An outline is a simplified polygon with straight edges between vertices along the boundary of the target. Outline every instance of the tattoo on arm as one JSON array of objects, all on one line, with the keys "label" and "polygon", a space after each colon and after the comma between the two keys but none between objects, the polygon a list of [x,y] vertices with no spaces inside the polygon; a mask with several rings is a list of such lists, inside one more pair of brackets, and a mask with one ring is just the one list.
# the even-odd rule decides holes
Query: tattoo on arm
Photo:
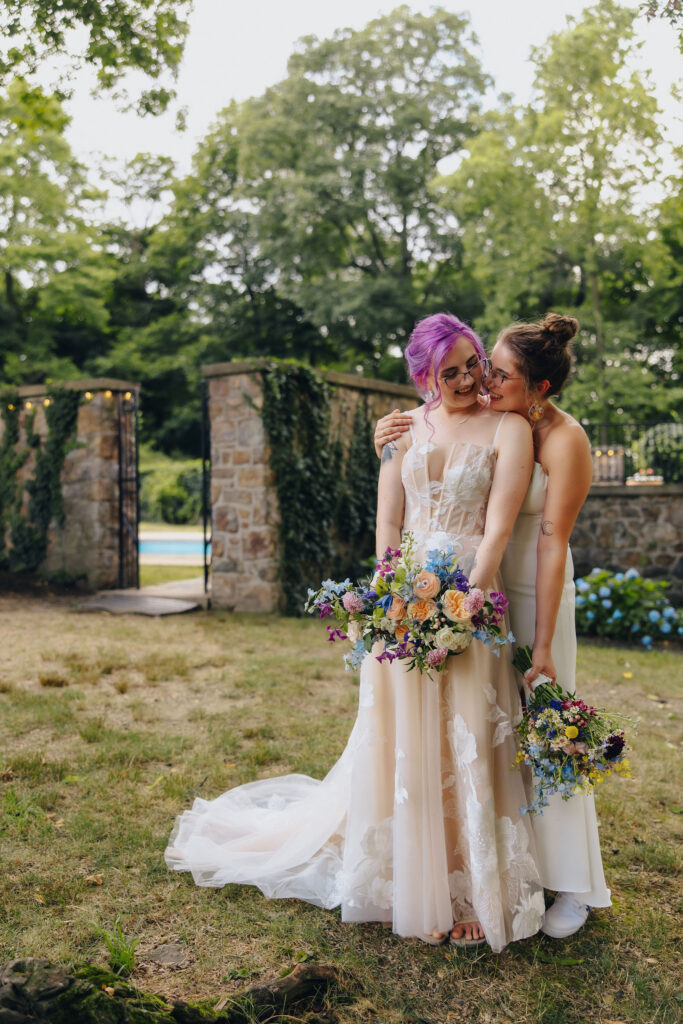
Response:
[{"label": "tattoo on arm", "polygon": [[552,521],[546,520],[541,522],[541,534],[548,536],[553,535],[553,531],[552,526],[553,526]]},{"label": "tattoo on arm", "polygon": [[390,461],[397,450],[397,448],[394,442],[389,442],[385,444],[382,450],[381,460],[381,464]]}]

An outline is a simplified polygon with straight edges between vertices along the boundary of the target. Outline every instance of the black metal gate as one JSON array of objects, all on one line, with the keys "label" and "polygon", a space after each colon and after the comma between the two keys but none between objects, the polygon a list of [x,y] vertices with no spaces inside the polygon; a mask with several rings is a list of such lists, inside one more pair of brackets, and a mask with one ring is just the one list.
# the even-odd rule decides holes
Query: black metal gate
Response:
[{"label": "black metal gate", "polygon": [[139,483],[137,434],[138,430],[138,407],[137,396],[134,391],[116,392],[118,436],[119,476],[119,563],[118,584],[119,588],[138,588],[140,584],[139,571],[138,539]]},{"label": "black metal gate", "polygon": [[211,510],[211,448],[209,402],[209,384],[208,380],[203,380],[201,386],[201,449],[202,471],[202,508],[204,590],[208,595],[209,589],[209,577],[211,558],[211,541],[212,533]]}]

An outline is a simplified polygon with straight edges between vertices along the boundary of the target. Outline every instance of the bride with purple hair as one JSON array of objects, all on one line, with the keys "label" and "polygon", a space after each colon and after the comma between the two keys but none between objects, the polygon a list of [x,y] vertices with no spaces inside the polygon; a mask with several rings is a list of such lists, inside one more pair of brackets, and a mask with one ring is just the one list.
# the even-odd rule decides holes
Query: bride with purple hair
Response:
[{"label": "bride with purple hair", "polygon": [[[366,655],[361,667],[358,714],[344,753],[322,781],[296,774],[249,783],[209,801],[200,798],[177,819],[165,856],[171,869],[191,872],[198,885],[252,884],[270,898],[295,897],[328,909],[341,905],[342,921],[382,921],[400,935],[438,944],[449,940],[461,946],[487,942],[493,951],[536,933],[543,919],[544,900],[531,821],[519,810],[529,802],[522,775],[511,768],[516,752],[514,727],[521,715],[520,695],[508,651],[498,658],[482,644],[473,643],[433,678],[398,661],[387,663]],[[416,559],[424,562],[433,549],[452,549],[473,584],[489,592],[502,590],[499,568],[532,475],[533,455],[531,428],[523,418],[495,410],[480,398],[488,366],[482,344],[471,329],[455,317],[439,314],[417,323],[406,351],[409,372],[426,403],[408,416],[408,430],[383,447],[377,501],[377,556],[400,545],[405,530],[414,535]]]}]

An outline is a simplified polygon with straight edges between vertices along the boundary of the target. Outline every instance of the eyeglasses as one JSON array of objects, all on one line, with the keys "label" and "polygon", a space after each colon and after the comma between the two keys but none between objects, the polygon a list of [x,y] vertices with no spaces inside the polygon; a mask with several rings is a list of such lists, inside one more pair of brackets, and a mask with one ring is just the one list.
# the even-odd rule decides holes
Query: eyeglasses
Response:
[{"label": "eyeglasses", "polygon": [[445,371],[438,379],[450,389],[454,389],[458,387],[460,383],[460,379],[464,380],[467,377],[485,377],[489,375],[491,369],[491,365],[488,359],[481,359],[467,367],[464,371],[454,369]]},{"label": "eyeglasses", "polygon": [[521,380],[524,378],[518,377],[513,377],[506,374],[501,369],[492,369],[489,364],[489,371],[487,375],[487,383],[492,384],[498,383],[500,385],[504,385],[507,381],[514,380]]}]

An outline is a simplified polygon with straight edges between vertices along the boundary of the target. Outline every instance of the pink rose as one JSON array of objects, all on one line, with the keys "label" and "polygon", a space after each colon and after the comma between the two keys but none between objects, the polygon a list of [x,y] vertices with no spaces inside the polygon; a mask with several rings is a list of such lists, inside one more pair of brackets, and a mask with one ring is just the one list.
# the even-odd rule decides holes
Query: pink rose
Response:
[{"label": "pink rose", "polygon": [[438,576],[426,570],[422,570],[415,578],[413,584],[413,591],[418,598],[429,599],[436,596],[441,588],[441,582]]},{"label": "pink rose", "polygon": [[437,648],[428,652],[426,659],[427,663],[430,667],[437,667],[443,664],[448,654],[447,650],[441,648]]},{"label": "pink rose", "polygon": [[485,601],[485,594],[480,588],[472,588],[469,592],[464,601],[464,608],[472,615],[478,612],[483,608]]},{"label": "pink rose", "polygon": [[363,600],[356,594],[351,591],[343,594],[342,603],[346,611],[352,614],[358,613],[363,610]]}]

